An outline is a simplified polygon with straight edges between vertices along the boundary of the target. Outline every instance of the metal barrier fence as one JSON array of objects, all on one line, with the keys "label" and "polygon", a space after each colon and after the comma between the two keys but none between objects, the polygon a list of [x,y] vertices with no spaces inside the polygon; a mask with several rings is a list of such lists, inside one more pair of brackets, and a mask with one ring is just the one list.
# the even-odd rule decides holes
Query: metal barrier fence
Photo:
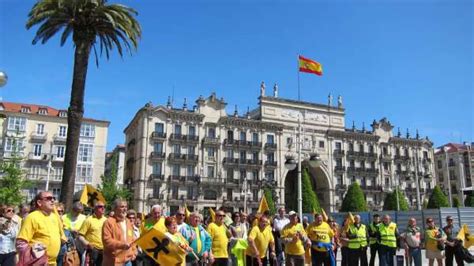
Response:
[{"label": "metal barrier fence", "polygon": [[[393,222],[397,223],[399,230],[404,230],[408,224],[408,220],[412,217],[416,218],[417,224],[422,230],[425,230],[426,223],[425,225],[426,218],[431,217],[435,222],[436,226],[441,227],[446,225],[446,216],[452,216],[454,220],[454,224],[461,226],[466,223],[472,232],[474,232],[474,207],[465,207],[461,208],[450,208],[430,209],[419,211],[390,211],[368,212],[351,213],[354,214],[360,214],[362,223],[367,224],[371,223],[373,215],[377,213],[382,217],[383,215],[387,214],[391,216]],[[336,213],[331,213],[330,216],[334,218],[340,226],[341,225],[348,213],[338,212]],[[314,220],[313,215],[307,213],[303,216],[307,216],[310,222]]]}]

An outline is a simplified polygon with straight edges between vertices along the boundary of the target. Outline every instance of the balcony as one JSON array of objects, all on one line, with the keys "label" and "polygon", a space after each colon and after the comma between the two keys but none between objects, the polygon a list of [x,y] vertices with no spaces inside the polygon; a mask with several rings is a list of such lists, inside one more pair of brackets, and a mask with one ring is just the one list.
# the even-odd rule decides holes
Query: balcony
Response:
[{"label": "balcony", "polygon": [[337,184],[336,186],[336,190],[343,191],[345,191],[347,189],[347,185],[343,184]]},{"label": "balcony", "polygon": [[345,152],[344,150],[343,150],[338,149],[334,150],[334,156],[336,157],[340,157],[344,156]]},{"label": "balcony", "polygon": [[364,156],[370,160],[376,160],[377,156],[377,154],[373,152],[367,152],[369,153],[365,153]]},{"label": "balcony", "polygon": [[168,157],[169,160],[173,162],[184,162],[185,158],[184,154],[178,153],[170,153]]},{"label": "balcony", "polygon": [[184,183],[186,180],[186,176],[173,175],[169,175],[169,181],[173,183]]},{"label": "balcony", "polygon": [[345,167],[343,166],[335,166],[334,171],[337,173],[341,173],[345,171]]},{"label": "balcony", "polygon": [[53,141],[57,143],[65,143],[67,138],[66,135],[62,135],[56,134],[53,137]]},{"label": "balcony", "polygon": [[219,143],[219,138],[211,137],[205,137],[203,140],[203,144],[206,145],[217,146],[221,143]]},{"label": "balcony", "polygon": [[266,166],[264,167],[270,167],[274,168],[277,167],[277,161],[273,161],[267,160],[264,165]]},{"label": "balcony", "polygon": [[265,143],[265,147],[264,145],[265,150],[273,150],[277,149],[277,144],[275,143]]},{"label": "balcony", "polygon": [[62,156],[52,155],[52,162],[64,162],[64,156]]},{"label": "balcony", "polygon": [[224,139],[223,145],[226,147],[231,147],[236,146],[237,148],[238,144],[238,141],[231,139]]},{"label": "balcony", "polygon": [[175,142],[190,142],[195,143],[199,142],[199,137],[195,135],[193,135],[177,134],[174,133],[170,135],[170,141]]},{"label": "balcony", "polygon": [[226,165],[238,165],[239,161],[239,160],[240,159],[236,158],[225,157],[223,160],[223,164]]},{"label": "balcony", "polygon": [[199,158],[199,156],[194,154],[185,154],[184,157],[185,161],[189,163],[189,162],[193,163],[197,163]]},{"label": "balcony", "polygon": [[153,133],[152,131],[151,138],[155,140],[160,139],[166,139],[167,135],[165,132],[154,131]]},{"label": "balcony", "polygon": [[385,154],[381,154],[380,156],[380,159],[383,161],[391,161],[392,159],[392,158],[391,154],[387,154],[389,153]]},{"label": "balcony", "polygon": [[353,158],[357,156],[359,154],[353,150],[349,150],[348,152],[347,150],[347,155],[349,158]]},{"label": "balcony", "polygon": [[165,181],[165,178],[163,174],[150,174],[150,177],[149,177],[151,181],[161,182]]},{"label": "balcony", "polygon": [[399,154],[395,155],[394,160],[397,162],[405,162],[410,160],[410,157],[405,155],[397,155]]},{"label": "balcony", "polygon": [[45,142],[47,138],[47,133],[41,133],[33,132],[32,134],[31,132],[30,139],[33,141],[41,142]]},{"label": "balcony", "polygon": [[200,180],[201,184],[204,185],[217,185],[221,186],[225,184],[224,180],[216,177],[201,177]]},{"label": "balcony", "polygon": [[161,152],[151,152],[150,157],[151,160],[164,160],[165,158],[165,153]]},{"label": "balcony", "polygon": [[373,168],[366,168],[365,171],[367,174],[372,175],[378,175],[379,173],[379,169]]},{"label": "balcony", "polygon": [[38,154],[40,155],[33,153],[35,152],[30,152],[28,156],[28,160],[39,161],[44,161],[48,160],[48,155],[46,154]]}]

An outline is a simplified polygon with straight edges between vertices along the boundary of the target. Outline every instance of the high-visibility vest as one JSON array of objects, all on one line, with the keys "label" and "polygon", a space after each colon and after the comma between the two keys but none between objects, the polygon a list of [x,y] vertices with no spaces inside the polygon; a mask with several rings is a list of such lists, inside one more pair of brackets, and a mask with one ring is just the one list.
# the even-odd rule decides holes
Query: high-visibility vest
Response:
[{"label": "high-visibility vest", "polygon": [[358,228],[354,225],[349,226],[349,233],[356,236],[356,238],[349,239],[348,244],[348,248],[351,249],[358,249],[361,247],[366,247],[367,245],[367,234],[365,225],[361,224],[359,228]]},{"label": "high-visibility vest", "polygon": [[380,244],[389,247],[396,248],[397,245],[396,240],[396,234],[395,234],[397,226],[395,223],[391,222],[387,227],[383,222],[379,226],[379,230],[381,238],[381,240]]},{"label": "high-visibility vest", "polygon": [[[372,234],[378,231],[378,228],[381,223],[376,224],[376,226],[374,223],[370,223],[372,224],[369,224],[369,232]],[[371,237],[369,233],[369,243],[371,245],[377,243],[378,240],[377,237],[373,236],[372,235]]]}]

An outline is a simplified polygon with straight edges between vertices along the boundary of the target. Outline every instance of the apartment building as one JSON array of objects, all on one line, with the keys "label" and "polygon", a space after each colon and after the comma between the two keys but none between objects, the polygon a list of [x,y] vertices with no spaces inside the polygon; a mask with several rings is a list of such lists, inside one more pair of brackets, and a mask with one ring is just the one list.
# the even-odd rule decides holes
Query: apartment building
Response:
[{"label": "apartment building", "polygon": [[[16,154],[22,158],[22,167],[28,179],[33,180],[34,186],[27,193],[30,200],[39,192],[47,187],[57,197],[59,197],[63,171],[63,167],[66,147],[67,127],[67,110],[61,110],[42,105],[7,102],[0,102],[0,130],[1,134],[0,155],[0,160],[7,160]],[[109,122],[84,117],[80,133],[80,142],[78,152],[75,192],[81,190],[87,182],[96,185],[100,183],[100,177],[104,172],[104,165]]]},{"label": "apartment building", "polygon": [[[173,107],[170,101],[165,105],[155,106],[149,102],[138,111],[124,131],[126,138],[125,184],[134,190],[134,207],[140,211],[147,210],[152,204],[161,204],[171,211],[185,204],[191,209],[223,206],[231,210],[245,209],[249,212],[256,209],[264,187],[272,187],[278,205],[286,204],[296,196],[296,170],[288,171],[284,164],[288,155],[296,158],[297,144],[301,145],[303,165],[309,169],[313,186],[323,207],[330,212],[339,209],[348,185],[359,181],[371,209],[381,210],[385,194],[397,186],[404,190],[411,207],[416,208],[417,191],[415,180],[418,180],[418,189],[421,202],[435,185],[432,141],[427,138],[421,138],[417,133],[413,138],[409,134],[393,133],[393,127],[386,118],[373,122],[370,129],[346,128],[345,113],[341,96],[336,105],[332,105],[332,96],[328,97],[328,104],[322,104],[279,98],[276,85],[273,96],[265,96],[265,88],[263,83],[257,107],[240,115],[236,106],[232,115],[226,112],[227,103],[213,93],[208,98],[199,97],[192,108],[188,108],[186,101],[181,108]],[[318,153],[322,162],[318,168],[311,168],[307,163],[309,156]]]}]

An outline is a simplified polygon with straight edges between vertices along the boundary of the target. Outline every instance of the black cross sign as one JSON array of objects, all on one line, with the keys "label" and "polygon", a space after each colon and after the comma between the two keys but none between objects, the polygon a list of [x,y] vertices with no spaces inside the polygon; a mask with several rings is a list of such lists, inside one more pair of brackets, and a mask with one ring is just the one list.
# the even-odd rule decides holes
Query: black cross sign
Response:
[{"label": "black cross sign", "polygon": [[98,193],[96,192],[92,192],[94,193],[87,193],[88,197],[88,205],[91,206],[95,203],[94,202],[99,200],[98,197]]},{"label": "black cross sign", "polygon": [[146,249],[147,252],[149,252],[153,253],[153,258],[157,259],[158,258],[158,254],[161,250],[162,251],[166,254],[170,253],[166,247],[169,243],[170,242],[169,239],[165,238],[161,241],[156,237],[153,237],[152,240],[157,245],[153,248]]}]

